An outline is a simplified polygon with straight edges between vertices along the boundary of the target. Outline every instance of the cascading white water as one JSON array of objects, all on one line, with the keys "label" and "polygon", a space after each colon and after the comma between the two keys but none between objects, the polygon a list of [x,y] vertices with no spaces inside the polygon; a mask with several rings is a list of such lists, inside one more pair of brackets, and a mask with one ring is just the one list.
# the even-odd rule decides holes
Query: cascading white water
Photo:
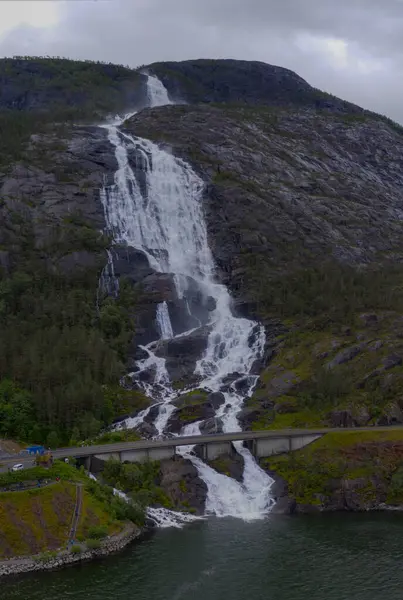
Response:
[{"label": "cascading white water", "polygon": [[[178,297],[182,298],[186,291],[188,278],[192,278],[205,296],[215,298],[215,308],[211,314],[207,350],[196,366],[195,373],[201,377],[200,387],[213,391],[222,391],[224,380],[233,375],[233,381],[224,393],[226,401],[216,415],[222,419],[225,432],[240,430],[236,416],[245,400],[253,391],[258,377],[250,375],[253,365],[263,354],[265,339],[264,328],[253,321],[232,316],[231,299],[226,287],[214,281],[214,261],[208,244],[206,227],[202,210],[203,182],[188,164],[163,150],[150,141],[132,136],[119,130],[119,121],[107,126],[109,140],[114,147],[118,166],[113,186],[104,188],[101,195],[108,227],[116,242],[132,246],[146,253],[153,268],[158,272],[174,274]],[[269,491],[272,481],[256,463],[249,451],[237,442],[237,450],[244,460],[244,475],[242,484],[215,471],[186,449],[181,452],[194,463],[208,488],[206,511],[221,516],[233,516],[248,519],[259,518],[268,512],[272,503]],[[175,408],[170,402],[176,394],[171,386],[164,359],[157,357],[153,351],[154,344],[146,346],[147,358],[138,362],[137,380],[142,371],[154,368],[155,374],[153,382],[142,385],[149,396],[163,400],[155,424],[159,434],[163,433],[170,416]],[[148,95],[150,107],[170,104],[167,92],[161,82],[155,77],[148,77]],[[167,303],[158,306],[156,317],[162,339],[172,338],[173,334]],[[135,169],[141,172],[144,180],[143,192],[129,161],[129,154],[136,159]],[[140,424],[150,409],[127,421],[128,428]],[[198,424],[186,427],[186,433],[200,433]]]},{"label": "cascading white water", "polygon": [[161,339],[170,339],[174,336],[169,314],[168,306],[165,300],[157,306],[157,313],[156,318],[159,330],[161,335]]}]

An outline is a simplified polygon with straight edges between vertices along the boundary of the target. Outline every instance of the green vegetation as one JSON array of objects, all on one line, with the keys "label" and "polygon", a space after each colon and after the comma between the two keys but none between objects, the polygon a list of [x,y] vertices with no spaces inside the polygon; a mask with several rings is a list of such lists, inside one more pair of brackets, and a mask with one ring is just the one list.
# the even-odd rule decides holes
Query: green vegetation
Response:
[{"label": "green vegetation", "polygon": [[[344,413],[348,421],[344,424],[353,425],[376,424],[381,417],[393,419],[393,414],[399,419],[401,386],[403,382],[403,367],[401,363],[403,322],[401,313],[387,311],[369,314],[369,324],[365,314],[352,319],[349,327],[335,322],[316,329],[313,321],[296,321],[288,334],[279,339],[277,351],[270,364],[262,373],[262,385],[247,402],[248,407],[257,410],[260,414],[252,424],[252,429],[280,429],[290,427],[313,427],[343,424],[337,421],[337,411]],[[262,403],[272,400],[273,407],[262,409]],[[386,368],[389,356],[395,357],[397,361]],[[334,361],[332,368],[327,367]]]},{"label": "green vegetation", "polygon": [[95,550],[100,548],[101,547],[101,543],[99,539],[91,539],[91,538],[86,540],[86,545],[89,550]]},{"label": "green vegetation", "polygon": [[[114,114],[127,108],[130,99],[137,94],[141,84],[141,79],[138,72],[122,66],[89,61],[76,61],[58,58],[31,57],[0,58],[0,75],[4,97],[0,92],[0,165],[6,164],[19,158],[31,134],[47,130],[50,126],[54,130],[54,124],[63,124],[85,122],[93,123],[110,113]],[[22,95],[21,90],[27,92]]]},{"label": "green vegetation", "polygon": [[[98,542],[108,536],[120,532],[124,523],[130,521],[140,526],[144,524],[145,514],[143,508],[135,504],[130,505],[120,498],[115,496],[111,487],[102,485],[89,479],[84,472],[57,460],[49,470],[38,467],[14,473],[0,474],[0,487],[14,490],[0,493],[0,559],[9,557],[64,549],[67,542],[76,501],[76,484],[82,485],[82,502],[77,531],[77,539],[81,541],[90,539]],[[52,482],[46,487],[18,490],[18,484],[34,484],[39,480],[46,480]]]},{"label": "green vegetation", "polygon": [[116,301],[106,300],[97,315],[95,294],[99,272],[78,273],[68,279],[44,271],[42,263],[27,255],[25,271],[20,270],[0,280],[0,336],[3,342],[0,353],[0,403],[0,435],[35,442],[46,442],[53,447],[97,435],[101,428],[111,423],[113,418],[147,406],[148,402],[140,392],[122,390],[117,383],[123,374],[127,346],[134,331],[130,311],[136,300],[130,286],[122,282],[120,296]]},{"label": "green vegetation", "polygon": [[289,486],[289,494],[301,505],[311,505],[324,508],[329,507],[344,509],[343,502],[346,501],[348,506],[364,509],[385,502],[391,504],[403,504],[403,437],[401,431],[375,432],[350,432],[330,433],[301,450],[263,460],[263,465],[285,479]]},{"label": "green vegetation", "polygon": [[159,485],[160,481],[160,465],[158,461],[147,462],[142,464],[136,463],[123,463],[113,459],[109,459],[105,465],[103,476],[106,482],[114,487],[127,493],[136,505],[142,507],[153,505],[157,505],[172,509],[173,505],[171,501]]},{"label": "green vegetation", "polygon": [[56,550],[62,547],[67,541],[70,524],[75,504],[75,485],[67,482],[61,482],[48,487],[20,492],[10,492],[0,493],[0,527],[2,543],[0,545],[0,559],[29,554],[36,554],[49,550]]}]

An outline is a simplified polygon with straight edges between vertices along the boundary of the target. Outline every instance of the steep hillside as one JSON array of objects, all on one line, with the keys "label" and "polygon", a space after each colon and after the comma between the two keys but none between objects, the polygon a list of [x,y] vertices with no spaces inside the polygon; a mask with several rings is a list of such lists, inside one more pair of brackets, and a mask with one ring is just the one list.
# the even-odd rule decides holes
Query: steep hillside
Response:
[{"label": "steep hillside", "polygon": [[[347,411],[338,421],[353,420],[364,405],[370,422],[403,420],[395,390],[401,376],[400,322],[403,314],[401,222],[403,138],[400,128],[386,119],[321,92],[290,71],[273,66],[242,61],[186,61],[182,63],[156,63],[145,68],[161,78],[173,98],[192,104],[144,110],[125,124],[127,132],[152,139],[189,161],[205,182],[204,209],[218,276],[233,292],[237,314],[255,317],[265,322],[268,340],[260,385],[243,416],[244,427],[255,427],[338,422],[334,412]],[[138,346],[156,338],[156,306],[166,300],[174,322],[187,311],[168,274],[156,274],[140,251],[113,246],[114,271],[121,291],[116,299],[108,297],[107,254],[114,232],[107,236],[100,188],[112,184],[117,162],[105,130],[92,125],[110,113],[146,106],[145,76],[124,67],[56,59],[0,59],[0,339],[0,435],[57,445],[96,435],[116,417],[134,413],[149,403],[140,391],[120,388],[119,381],[145,353]],[[184,386],[206,341],[207,328],[184,344],[160,345],[160,355],[165,357],[177,388]],[[144,181],[144,162],[134,151],[128,157],[141,186]],[[328,374],[327,363],[335,359],[334,380],[341,376],[346,383],[340,390]],[[211,414],[211,400],[189,412]],[[204,320],[213,307],[209,298],[200,309]],[[197,292],[185,300],[198,303]],[[351,358],[336,358],[341,351]]]},{"label": "steep hillside", "polygon": [[371,115],[342,115],[305,110],[198,105],[163,108],[145,111],[124,124],[127,130],[160,142],[193,164],[206,183],[205,210],[212,247],[221,278],[232,290],[239,313],[262,319],[266,324],[269,341],[266,359],[270,364],[262,373],[260,386],[241,415],[243,426],[247,428],[331,425],[335,426],[403,422],[402,401],[396,394],[403,376],[401,330],[403,307],[401,258],[403,253],[401,212],[402,194],[403,136],[398,129]]}]

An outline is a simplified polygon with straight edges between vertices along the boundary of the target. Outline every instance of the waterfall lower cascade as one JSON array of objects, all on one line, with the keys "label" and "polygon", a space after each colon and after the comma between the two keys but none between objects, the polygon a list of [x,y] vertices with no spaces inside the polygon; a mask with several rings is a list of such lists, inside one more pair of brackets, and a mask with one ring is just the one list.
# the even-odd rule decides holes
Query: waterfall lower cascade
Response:
[{"label": "waterfall lower cascade", "polygon": [[[208,333],[207,348],[196,364],[194,374],[198,379],[197,388],[224,393],[225,402],[215,413],[221,421],[224,432],[240,431],[237,415],[245,399],[251,395],[258,377],[251,374],[253,366],[263,355],[265,340],[264,328],[255,322],[232,316],[231,299],[226,287],[216,282],[214,276],[215,266],[208,243],[206,227],[202,207],[203,182],[186,162],[161,149],[150,141],[129,135],[119,129],[124,119],[117,119],[112,123],[104,126],[113,145],[118,166],[113,185],[104,187],[101,194],[108,230],[113,236],[115,243],[133,247],[146,253],[150,265],[156,272],[173,275],[178,298],[187,298],[190,286],[197,286],[199,294],[214,301],[207,323]],[[218,516],[230,516],[249,520],[261,518],[269,512],[273,502],[270,494],[271,478],[259,467],[250,453],[239,441],[233,445],[244,460],[244,470],[242,483],[217,472],[192,453],[192,448],[181,449],[182,455],[192,461],[207,486],[206,513]],[[132,375],[140,381],[139,373],[153,368],[153,382],[141,383],[146,394],[159,404],[158,414],[153,423],[159,434],[163,435],[169,419],[176,407],[171,402],[178,394],[173,388],[163,359],[155,354],[159,339],[142,348],[148,356],[137,362],[137,372]],[[201,326],[200,315],[192,315],[192,308],[186,300],[187,311],[193,319],[193,329],[174,335],[167,302],[158,305],[155,318],[161,341],[187,335]],[[170,104],[166,89],[156,77],[148,76],[147,90],[150,108]],[[150,408],[125,423],[130,428],[138,426],[149,413]],[[199,423],[194,423],[183,428],[183,434],[200,434]],[[113,267],[109,266],[109,274],[113,273]]]}]

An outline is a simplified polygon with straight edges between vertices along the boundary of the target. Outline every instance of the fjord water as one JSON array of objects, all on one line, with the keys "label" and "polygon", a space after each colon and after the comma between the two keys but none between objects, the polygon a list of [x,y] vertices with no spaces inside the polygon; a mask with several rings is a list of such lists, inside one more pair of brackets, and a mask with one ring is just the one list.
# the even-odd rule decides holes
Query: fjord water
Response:
[{"label": "fjord water", "polygon": [[389,515],[351,515],[301,516],[294,518],[271,515],[266,520],[246,523],[239,519],[211,519],[189,525],[182,530],[170,529],[159,530],[150,538],[132,546],[123,553],[100,561],[51,573],[40,573],[0,582],[0,600],[224,600],[401,600],[403,585],[403,515],[394,513]]},{"label": "fjord water", "polygon": [[[223,391],[225,402],[215,415],[222,420],[224,432],[238,431],[240,427],[237,418],[244,401],[253,391],[258,377],[252,373],[254,365],[262,358],[265,342],[264,328],[256,322],[234,316],[231,307],[232,302],[227,287],[216,282],[214,261],[210,250],[202,205],[203,182],[190,165],[148,140],[129,135],[120,127],[122,123],[117,120],[106,126],[110,142],[114,149],[118,168],[111,186],[105,186],[101,194],[108,231],[113,235],[115,243],[126,244],[144,252],[147,256],[151,267],[160,273],[173,274],[178,298],[184,298],[190,285],[196,286],[202,297],[213,300],[215,306],[208,321],[204,324],[210,327],[206,351],[197,362],[194,373],[200,380],[198,387],[214,392]],[[269,512],[272,505],[270,494],[271,479],[256,463],[248,450],[238,443],[235,448],[244,457],[244,472],[242,484],[221,474],[191,454],[191,449],[183,449],[182,454],[193,462],[207,486],[208,492],[206,511],[217,516],[233,516],[248,520],[259,519]],[[159,434],[164,435],[169,418],[175,409],[171,402],[177,394],[172,387],[165,365],[165,360],[155,355],[155,346],[159,341],[175,337],[166,301],[157,306],[156,317],[160,337],[144,348],[148,356],[137,363],[137,373],[131,374],[154,401],[161,403],[159,413],[154,422]],[[167,92],[157,77],[148,76],[147,93],[149,105],[155,107],[170,104]],[[140,424],[149,410],[125,422],[127,426],[132,428]],[[138,374],[152,368],[154,374],[152,382],[143,383]],[[181,433],[197,435],[200,431],[198,424],[193,424]],[[186,305],[194,323],[202,324]],[[108,276],[113,278],[113,264],[108,267]],[[178,335],[185,336],[191,332],[182,331]],[[227,377],[232,377],[232,382],[228,387]]]}]

